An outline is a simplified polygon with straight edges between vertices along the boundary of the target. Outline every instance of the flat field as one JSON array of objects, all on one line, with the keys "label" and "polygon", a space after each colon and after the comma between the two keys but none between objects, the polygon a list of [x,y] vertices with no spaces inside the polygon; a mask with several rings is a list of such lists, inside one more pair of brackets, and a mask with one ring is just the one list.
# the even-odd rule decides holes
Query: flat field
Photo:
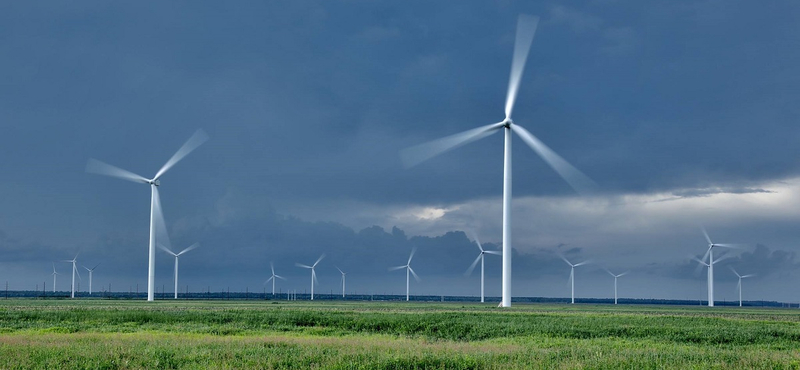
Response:
[{"label": "flat field", "polygon": [[197,369],[214,368],[298,369],[488,369],[575,368],[652,369],[675,368],[714,369],[800,369],[800,310],[784,309],[641,306],[517,304],[510,309],[497,309],[494,304],[433,303],[228,301],[184,301],[32,300],[0,300],[0,369],[130,369],[153,368]]}]

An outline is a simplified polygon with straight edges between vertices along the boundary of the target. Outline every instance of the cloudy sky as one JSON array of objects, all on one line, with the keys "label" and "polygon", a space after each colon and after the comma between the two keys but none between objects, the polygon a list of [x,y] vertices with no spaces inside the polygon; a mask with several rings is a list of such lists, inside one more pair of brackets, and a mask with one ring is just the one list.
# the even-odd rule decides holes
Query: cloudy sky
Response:
[{"label": "cloudy sky", "polygon": [[[328,254],[318,268],[321,292],[340,289],[337,266],[348,272],[348,292],[403,294],[405,287],[403,272],[388,272],[387,267],[404,264],[412,247],[419,249],[412,265],[423,280],[412,284],[412,294],[479,295],[479,274],[462,275],[478,253],[473,233],[489,248],[500,248],[503,138],[500,133],[449,152],[410,169],[403,168],[398,152],[405,147],[502,120],[517,17],[526,13],[541,17],[517,100],[513,118],[599,184],[599,193],[581,197],[517,137],[514,142],[514,296],[568,297],[569,268],[557,255],[594,262],[575,271],[578,297],[612,297],[614,280],[602,269],[632,272],[620,280],[621,297],[697,299],[705,298],[705,274],[690,257],[704,254],[703,224],[715,241],[741,244],[716,270],[718,300],[734,300],[736,279],[727,266],[759,275],[745,282],[745,298],[799,302],[800,230],[800,127],[796,122],[800,109],[800,4],[789,1],[758,3],[743,1],[629,1],[527,2],[506,0],[490,2],[368,1],[214,2],[8,2],[0,4],[0,278],[16,290],[51,284],[52,262],[78,256],[79,264],[99,265],[94,284],[120,290],[146,285],[149,191],[146,186],[85,173],[86,160],[93,157],[150,178],[196,129],[205,129],[211,139],[162,177],[160,191],[172,245],[177,249],[199,242],[202,246],[181,259],[181,289],[261,291],[272,261],[284,277],[277,289],[308,290],[308,272],[295,266]],[[500,295],[499,257],[487,256],[487,295]],[[157,253],[157,286],[172,284],[172,257]],[[56,269],[66,275],[70,265],[57,261]],[[63,277],[57,288],[70,289]]]}]

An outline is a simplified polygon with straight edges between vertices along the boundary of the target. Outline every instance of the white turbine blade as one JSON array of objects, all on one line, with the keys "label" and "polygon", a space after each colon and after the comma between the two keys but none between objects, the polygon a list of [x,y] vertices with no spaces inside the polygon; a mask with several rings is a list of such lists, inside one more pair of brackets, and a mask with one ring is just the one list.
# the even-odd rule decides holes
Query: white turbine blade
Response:
[{"label": "white turbine blade", "polygon": [[591,263],[591,261],[589,260],[582,262],[574,265],[574,267],[576,267],[588,264],[589,263]]},{"label": "white turbine blade", "polygon": [[306,268],[310,269],[313,267],[311,266],[298,263],[294,264],[298,267]]},{"label": "white turbine blade", "polygon": [[177,254],[179,256],[192,250],[195,249],[200,246],[199,243],[195,243],[190,246],[186,248]]},{"label": "white turbine blade", "polygon": [[282,280],[286,281],[287,279],[283,277],[278,275],[274,275],[274,277]]},{"label": "white turbine blade", "polygon": [[419,277],[409,265],[408,268],[408,269],[411,273],[417,282],[419,282],[422,280]]},{"label": "white turbine blade", "polygon": [[477,265],[480,260],[482,256],[483,255],[478,255],[478,256],[475,260],[469,267],[464,274],[465,276],[469,276]]},{"label": "white turbine blade", "polygon": [[595,193],[598,185],[592,180],[553,151],[541,141],[521,126],[515,124],[511,126],[512,130],[516,131],[526,144],[530,147],[576,191],[583,195],[589,195]]},{"label": "white turbine blade", "polygon": [[738,292],[741,288],[741,277],[738,281],[737,286],[737,290]]},{"label": "white turbine blade", "polygon": [[135,182],[149,183],[149,180],[144,177],[108,164],[98,160],[90,158],[87,163],[85,171],[91,173],[109,176]]},{"label": "white turbine blade", "polygon": [[741,278],[742,276],[731,266],[729,266],[729,268],[736,276]]},{"label": "white turbine blade", "polygon": [[608,274],[614,277],[616,277],[618,276],[614,274],[609,270],[605,268],[603,268]]},{"label": "white turbine blade", "polygon": [[325,257],[325,256],[324,252],[318,259],[312,266],[312,267],[316,267],[319,262]]},{"label": "white turbine blade", "polygon": [[85,266],[81,266],[88,271],[92,271],[92,270]]},{"label": "white turbine blade", "polygon": [[405,266],[399,266],[391,267],[387,270],[392,271],[394,271],[408,267],[404,265]]},{"label": "white turbine blade", "polygon": [[177,258],[177,254],[173,252],[162,244],[161,243],[157,243],[158,248],[159,248],[173,256],[176,256]]},{"label": "white turbine blade", "polygon": [[709,258],[711,251],[712,247],[710,245],[709,247],[704,255],[702,259],[704,261]]},{"label": "white turbine blade", "polygon": [[[701,260],[694,256],[690,256],[691,259],[695,261],[704,266],[708,267],[710,265],[705,262]],[[699,271],[699,266],[698,269]]]},{"label": "white turbine blade", "polygon": [[337,267],[339,266],[335,266],[338,271],[343,275],[346,274],[339,268]]},{"label": "white turbine blade", "polygon": [[502,255],[502,252],[500,251],[492,251],[486,250],[488,251],[484,251],[484,253],[489,254],[498,255]]},{"label": "white turbine blade", "polygon": [[476,243],[481,252],[484,252],[484,248],[483,250],[482,245],[477,236],[476,233],[472,232],[471,232]]},{"label": "white turbine blade", "polygon": [[565,262],[572,267],[574,267],[574,265],[566,259],[566,257],[562,255],[559,255],[560,258]]},{"label": "white turbine blade", "polygon": [[411,252],[410,256],[408,260],[407,265],[410,265],[410,263],[417,249],[418,248],[414,247]]},{"label": "white turbine blade", "polygon": [[492,124],[469,130],[403,149],[400,152],[401,161],[406,168],[410,168],[419,164],[442,153],[474,141],[484,138],[503,126],[503,123]]},{"label": "white turbine blade", "polygon": [[756,274],[749,274],[741,276],[741,278],[747,278],[756,276]]},{"label": "white turbine blade", "polygon": [[314,283],[318,285],[319,283],[315,273],[315,271],[316,270],[312,269],[312,278],[314,281]]},{"label": "white turbine blade", "polygon": [[153,213],[154,212],[155,225],[156,239],[159,241],[157,242],[162,244],[169,249],[171,249],[171,245],[169,237],[162,206],[160,199],[159,191],[157,186],[152,186],[154,199],[153,205],[154,207]]},{"label": "white turbine blade", "polygon": [[716,264],[732,257],[733,256],[727,255],[725,255],[712,262],[712,264]]},{"label": "white turbine blade", "polygon": [[79,279],[79,281],[82,281],[81,274],[80,276],[79,269],[75,268],[74,269],[74,270],[77,275]]},{"label": "white turbine blade", "polygon": [[266,284],[270,282],[273,278],[274,277],[271,277],[267,279],[263,284]]},{"label": "white turbine blade", "polygon": [[630,271],[625,271],[627,272],[624,272],[616,276],[617,277],[621,277],[630,273]]},{"label": "white turbine blade", "polygon": [[704,226],[701,226],[701,231],[703,232],[704,236],[707,241],[709,245],[713,244],[713,243],[710,238]]},{"label": "white turbine blade", "polygon": [[532,41],[540,18],[533,16],[521,14],[518,19],[515,44],[513,56],[505,109],[506,118],[510,118],[512,113],[522,75]]},{"label": "white turbine blade", "polygon": [[742,249],[742,246],[738,244],[722,243],[724,244],[714,244],[715,247],[720,247],[732,249],[736,249],[738,250]]},{"label": "white turbine blade", "polygon": [[90,270],[92,271],[98,267],[102,262],[101,262],[97,264]]},{"label": "white turbine blade", "polygon": [[273,262],[270,262],[270,266],[273,277],[275,274],[275,272]]},{"label": "white turbine blade", "polygon": [[198,129],[184,144],[162,167],[155,176],[154,179],[158,179],[167,171],[183,158],[194,150],[206,141],[208,140],[208,136],[202,129]]}]

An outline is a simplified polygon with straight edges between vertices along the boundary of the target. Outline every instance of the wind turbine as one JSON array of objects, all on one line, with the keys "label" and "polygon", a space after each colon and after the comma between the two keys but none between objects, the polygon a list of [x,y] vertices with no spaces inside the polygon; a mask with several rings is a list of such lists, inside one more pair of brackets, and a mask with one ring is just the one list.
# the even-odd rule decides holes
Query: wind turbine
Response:
[{"label": "wind turbine", "polygon": [[342,297],[345,298],[345,289],[346,277],[346,273],[337,267],[336,267],[339,272],[341,273],[342,277]]},{"label": "wind turbine", "polygon": [[99,263],[90,269],[88,267],[84,266],[83,267],[88,271],[89,275],[89,280],[90,278],[89,285],[89,293],[91,296],[92,292],[92,281],[93,271],[101,264]]},{"label": "wind turbine", "polygon": [[272,262],[270,262],[271,271],[272,273],[271,277],[264,282],[264,284],[268,283],[268,282],[272,281],[272,294],[274,297],[275,291],[275,283],[276,279],[279,279],[286,280],[285,278],[275,274],[274,266]]},{"label": "wind turbine", "polygon": [[56,291],[56,276],[60,274],[56,272],[54,262],[53,264],[53,272],[52,274],[54,282],[53,285],[53,293],[57,292]]},{"label": "wind turbine", "polygon": [[480,261],[481,265],[481,302],[484,303],[484,258],[485,254],[503,255],[502,253],[497,251],[487,251],[483,249],[481,244],[476,235],[472,234],[480,251],[479,255],[465,273],[468,277]]},{"label": "wind turbine", "polygon": [[[708,307],[714,307],[714,279],[713,266],[717,263],[727,258],[728,257],[722,257],[716,260],[713,257],[713,250],[715,247],[732,248],[737,248],[731,244],[725,244],[713,243],[705,229],[706,228],[701,228],[702,231],[708,243],[708,248],[702,260],[698,259],[693,256],[692,258],[701,264],[708,267]],[[704,261],[708,258],[708,264]]]},{"label": "wind turbine", "polygon": [[737,287],[739,295],[739,306],[742,307],[742,279],[752,277],[756,275],[756,274],[741,275],[732,267],[730,267],[731,271],[738,277],[738,282]]},{"label": "wind turbine", "polygon": [[179,257],[184,254],[198,247],[199,247],[199,243],[195,243],[178,253],[175,253],[163,245],[159,243],[158,245],[161,249],[175,257],[174,272],[174,299],[178,299],[178,273]]},{"label": "wind turbine", "polygon": [[71,260],[62,260],[62,262],[68,262],[72,263],[72,279],[71,294],[71,298],[75,298],[75,276],[77,272],[78,274],[79,279],[80,277],[77,267],[76,266],[76,262],[78,254],[76,254],[76,256]]},{"label": "wind turbine", "polygon": [[629,273],[629,271],[624,272],[620,274],[616,275],[607,269],[605,271],[614,277],[614,303],[616,306],[617,302],[617,279]]},{"label": "wind turbine", "polygon": [[177,163],[207,140],[209,136],[202,130],[197,130],[184,144],[159,170],[151,180],[144,177],[105,163],[95,159],[89,159],[86,168],[87,172],[115,177],[134,182],[149,184],[151,189],[150,231],[148,255],[148,288],[147,301],[154,301],[156,232],[159,227],[164,234],[164,244],[170,245],[166,234],[166,229],[158,191],[158,187],[160,184],[160,178]]},{"label": "wind turbine", "polygon": [[418,276],[413,270],[410,265],[410,263],[416,251],[416,248],[413,248],[410,255],[406,265],[389,268],[389,271],[399,270],[405,268],[406,270],[406,300],[409,301],[409,273],[413,275],[416,281],[418,282],[421,280]]},{"label": "wind turbine", "polygon": [[299,267],[311,269],[311,300],[315,299],[314,298],[314,285],[317,280],[315,272],[315,268],[320,261],[325,257],[325,254],[322,254],[314,264],[310,266],[298,263],[295,264]]},{"label": "wind turbine", "polygon": [[571,270],[569,279],[571,284],[571,304],[575,304],[574,289],[574,271],[575,267],[578,267],[586,264],[590,262],[588,260],[586,261],[575,264],[573,264],[569,261],[564,256],[560,256],[562,260],[564,260],[567,264],[571,266]]},{"label": "wind turbine", "polygon": [[499,122],[466,131],[402,150],[400,155],[406,167],[411,167],[449,150],[483,138],[499,130],[504,130],[503,224],[502,249],[503,262],[502,267],[502,299],[500,306],[511,307],[511,263],[512,253],[511,232],[512,166],[511,147],[512,131],[516,132],[528,146],[532,149],[579,193],[591,193],[595,186],[593,181],[557,154],[527,130],[513,122],[511,116],[528,53],[540,18],[527,15],[520,15],[518,20],[515,43],[505,107],[505,118]]}]

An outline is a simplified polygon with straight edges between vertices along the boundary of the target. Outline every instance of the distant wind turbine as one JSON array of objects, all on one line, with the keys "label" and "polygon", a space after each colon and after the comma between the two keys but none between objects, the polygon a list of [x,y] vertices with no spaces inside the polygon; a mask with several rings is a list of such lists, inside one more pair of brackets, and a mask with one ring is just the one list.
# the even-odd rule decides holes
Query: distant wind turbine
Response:
[{"label": "distant wind turbine", "polygon": [[540,18],[521,14],[518,19],[515,43],[505,107],[505,118],[500,122],[469,130],[402,150],[400,156],[406,167],[411,167],[447,151],[488,136],[497,131],[503,130],[505,143],[504,150],[503,215],[502,256],[502,299],[500,306],[511,307],[511,263],[512,253],[511,230],[512,169],[511,164],[512,154],[511,147],[512,131],[517,133],[526,144],[532,149],[579,193],[592,193],[596,185],[593,181],[553,151],[536,137],[524,128],[514,123],[511,117],[528,53]]},{"label": "distant wind turbine", "polygon": [[56,290],[56,279],[57,275],[61,275],[60,274],[56,272],[55,266],[53,262],[53,272],[52,274],[54,282],[53,283],[53,291],[55,294]]},{"label": "distant wind turbine", "polygon": [[173,252],[162,244],[157,244],[161,249],[175,257],[174,268],[174,299],[178,299],[178,277],[179,257],[184,254],[198,247],[199,247],[199,243],[195,243],[178,253]]},{"label": "distant wind turbine", "polygon": [[575,267],[578,267],[586,264],[590,262],[588,260],[580,263],[574,264],[567,260],[568,259],[564,256],[560,256],[562,260],[564,260],[567,264],[571,266],[571,270],[569,279],[571,284],[571,303],[573,304],[575,303],[574,290],[574,271]]},{"label": "distant wind turbine", "polygon": [[[702,259],[697,259],[696,257],[692,256],[694,260],[708,268],[708,307],[714,307],[714,275],[713,268],[715,264],[727,258],[728,257],[722,257],[716,260],[713,257],[713,249],[717,247],[730,248],[738,248],[732,244],[727,244],[713,243],[705,229],[706,228],[701,228],[702,231],[708,243],[708,248]],[[705,262],[707,257],[709,262]]]},{"label": "distant wind turbine", "polygon": [[739,295],[739,306],[742,307],[742,279],[752,277],[757,275],[755,274],[740,275],[733,267],[730,267],[731,271],[738,277],[738,281],[737,288]]},{"label": "distant wind turbine", "polygon": [[346,277],[346,273],[341,270],[340,268],[336,267],[339,272],[341,273],[342,277],[341,279],[342,283],[342,297],[345,298],[345,289]]},{"label": "distant wind turbine", "polygon": [[[151,180],[144,177],[105,163],[95,159],[89,159],[86,168],[86,172],[115,177],[134,182],[149,184],[151,189],[150,231],[148,261],[148,288],[147,301],[154,301],[155,279],[155,261],[156,233],[158,229],[166,235],[166,228],[158,190],[160,183],[160,178],[178,162],[202,144],[208,139],[208,135],[202,130],[197,130],[187,141],[161,168]],[[161,243],[169,246],[169,242],[166,237]]]},{"label": "distant wind turbine", "polygon": [[325,254],[322,254],[314,264],[310,266],[298,263],[296,263],[296,266],[309,269],[311,270],[311,300],[315,299],[314,298],[314,285],[317,280],[317,278],[315,272],[315,268],[318,264],[325,256]]},{"label": "distant wind turbine", "polygon": [[418,282],[421,280],[411,267],[410,263],[416,251],[416,248],[413,248],[410,255],[406,265],[389,268],[389,271],[393,271],[406,268],[406,300],[409,301],[409,286],[410,288],[409,279],[409,273],[413,275],[416,281]]},{"label": "distant wind turbine", "polygon": [[101,264],[99,263],[90,269],[88,267],[84,266],[83,267],[88,271],[89,275],[89,295],[93,294],[92,293],[92,287],[93,275],[93,271]]},{"label": "distant wind turbine", "polygon": [[62,260],[62,262],[68,262],[72,263],[72,277],[71,294],[71,298],[75,298],[75,276],[77,272],[79,279],[80,277],[76,264],[76,262],[78,254],[76,254],[76,256],[71,260]]},{"label": "distant wind turbine", "polygon": [[275,283],[276,279],[279,279],[286,280],[285,278],[276,274],[275,273],[274,266],[272,262],[270,262],[271,271],[272,273],[271,277],[264,282],[264,284],[268,283],[268,282],[272,281],[272,294],[274,297],[275,291]]},{"label": "distant wind turbine", "polygon": [[616,306],[617,302],[617,279],[629,273],[629,271],[624,272],[620,274],[616,275],[607,269],[605,269],[605,271],[614,277],[614,303]]},{"label": "distant wind turbine", "polygon": [[484,260],[485,254],[503,255],[498,251],[487,251],[483,249],[481,244],[477,237],[474,233],[473,236],[480,251],[480,253],[473,263],[470,266],[465,273],[468,277],[480,261],[481,265],[481,302],[484,303]]}]

